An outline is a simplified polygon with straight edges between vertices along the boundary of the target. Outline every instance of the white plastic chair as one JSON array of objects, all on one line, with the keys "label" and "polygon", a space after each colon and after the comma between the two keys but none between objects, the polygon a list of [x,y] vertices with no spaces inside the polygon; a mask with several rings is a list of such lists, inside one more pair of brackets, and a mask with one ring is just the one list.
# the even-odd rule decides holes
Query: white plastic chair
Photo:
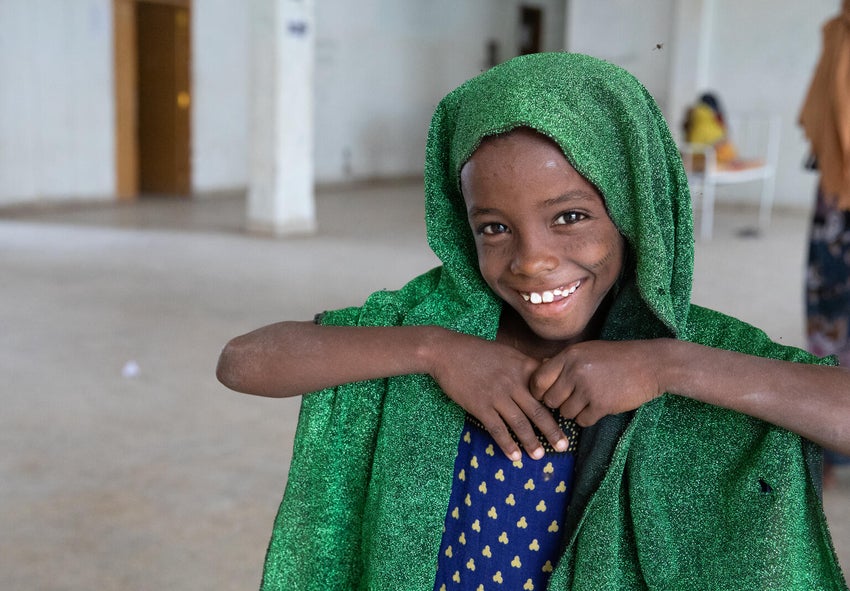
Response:
[{"label": "white plastic chair", "polygon": [[[756,164],[738,169],[718,168],[715,152],[712,146],[697,144],[684,144],[680,146],[694,205],[701,212],[699,237],[703,240],[710,240],[713,232],[714,211],[716,187],[761,181],[762,185],[759,208],[759,229],[764,230],[769,226],[775,191],[775,175],[779,152],[781,120],[778,115],[753,113],[729,117],[727,125],[730,140],[735,144],[740,159]],[[696,155],[704,156],[704,167],[694,167]]]}]

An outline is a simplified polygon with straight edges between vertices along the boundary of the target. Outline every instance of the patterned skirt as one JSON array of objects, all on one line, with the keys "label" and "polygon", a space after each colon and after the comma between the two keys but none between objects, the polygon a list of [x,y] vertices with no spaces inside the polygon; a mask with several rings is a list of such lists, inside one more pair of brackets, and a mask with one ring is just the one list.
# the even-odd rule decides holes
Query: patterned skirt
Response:
[{"label": "patterned skirt", "polygon": [[[819,189],[810,232],[809,253],[806,280],[807,345],[809,351],[819,356],[836,355],[842,366],[850,367],[850,291],[850,211],[841,210],[828,203]],[[826,450],[825,459],[827,463],[850,463],[850,458]]]}]

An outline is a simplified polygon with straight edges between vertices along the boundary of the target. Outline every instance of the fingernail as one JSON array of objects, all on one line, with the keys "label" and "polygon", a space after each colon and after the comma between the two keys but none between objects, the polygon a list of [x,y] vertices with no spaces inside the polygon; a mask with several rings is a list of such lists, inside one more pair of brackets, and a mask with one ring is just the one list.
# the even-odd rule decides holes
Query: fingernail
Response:
[{"label": "fingernail", "polygon": [[544,455],[544,451],[543,449],[538,447],[531,452],[531,457],[536,460],[537,460],[541,459]]},{"label": "fingernail", "polygon": [[560,439],[556,442],[555,446],[556,450],[562,452],[566,451],[569,447],[569,443],[567,439]]},{"label": "fingernail", "polygon": [[520,461],[521,459],[521,453],[518,451],[513,451],[509,456],[510,460],[514,462]]}]

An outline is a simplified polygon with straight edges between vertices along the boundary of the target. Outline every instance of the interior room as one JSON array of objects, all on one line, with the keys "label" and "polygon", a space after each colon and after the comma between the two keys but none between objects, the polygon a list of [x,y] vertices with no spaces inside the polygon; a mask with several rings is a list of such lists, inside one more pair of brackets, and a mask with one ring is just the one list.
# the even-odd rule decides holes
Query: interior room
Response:
[{"label": "interior room", "polygon": [[[716,92],[730,114],[761,113],[778,120],[769,211],[761,214],[762,182],[717,186],[710,235],[697,235],[693,301],[752,322],[781,343],[805,348],[805,261],[817,176],[803,167],[809,150],[797,118],[821,48],[821,26],[837,12],[841,1],[623,0],[325,0],[228,2],[223,0],[5,0],[0,3],[0,331],[0,440],[5,451],[0,462],[0,589],[244,589],[258,586],[271,527],[286,481],[300,402],[240,395],[219,384],[214,374],[218,353],[229,338],[265,324],[358,304],[375,289],[394,289],[439,263],[425,241],[422,157],[431,114],[442,95],[472,76],[524,52],[571,51],[598,56],[632,71],[657,101],[676,140],[684,144],[684,114],[703,92]],[[840,468],[824,495],[826,515],[843,569],[850,569],[850,469]],[[705,216],[702,189],[693,192],[696,227]]]}]

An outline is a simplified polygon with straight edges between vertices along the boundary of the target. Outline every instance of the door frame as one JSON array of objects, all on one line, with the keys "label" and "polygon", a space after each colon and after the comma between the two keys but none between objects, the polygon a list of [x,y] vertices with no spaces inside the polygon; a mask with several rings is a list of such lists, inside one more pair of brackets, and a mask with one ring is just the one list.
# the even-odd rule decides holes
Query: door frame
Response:
[{"label": "door frame", "polygon": [[[137,91],[138,93],[136,34],[136,6],[140,3],[151,3],[164,4],[187,9],[191,17],[191,0],[112,0],[113,14],[115,134],[115,192],[117,201],[135,202],[139,195],[139,156],[137,130],[138,110]],[[190,58],[190,79],[191,77],[191,56]]]}]

